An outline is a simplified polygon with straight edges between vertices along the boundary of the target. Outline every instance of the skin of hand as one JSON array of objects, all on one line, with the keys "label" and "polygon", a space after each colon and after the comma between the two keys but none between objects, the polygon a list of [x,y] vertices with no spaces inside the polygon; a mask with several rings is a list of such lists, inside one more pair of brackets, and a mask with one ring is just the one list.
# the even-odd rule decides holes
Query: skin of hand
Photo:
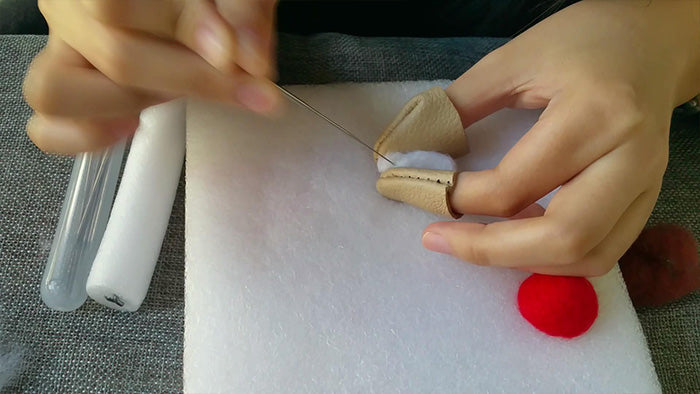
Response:
[{"label": "skin of hand", "polygon": [[185,95],[245,107],[259,113],[273,113],[279,104],[279,94],[271,79],[275,79],[274,50],[275,44],[274,25],[277,0],[38,0],[39,7],[50,28],[47,46],[34,59],[25,78],[24,96],[35,113],[26,125],[29,138],[41,149],[50,153],[69,154],[98,150],[134,133],[139,123],[139,114],[144,108]]},{"label": "skin of hand", "polygon": [[[492,170],[460,173],[449,202],[460,213],[514,218],[493,223],[442,222],[429,225],[423,233],[423,246],[434,251],[449,254],[479,265],[500,266],[553,275],[600,276],[610,271],[644,228],[658,197],[668,159],[668,139],[673,108],[690,99],[700,91],[700,2],[693,0],[585,0],[556,13],[484,58],[454,82],[446,91],[458,110],[465,127],[503,107],[534,109],[545,108],[538,121]],[[533,203],[560,186],[546,210]]]}]

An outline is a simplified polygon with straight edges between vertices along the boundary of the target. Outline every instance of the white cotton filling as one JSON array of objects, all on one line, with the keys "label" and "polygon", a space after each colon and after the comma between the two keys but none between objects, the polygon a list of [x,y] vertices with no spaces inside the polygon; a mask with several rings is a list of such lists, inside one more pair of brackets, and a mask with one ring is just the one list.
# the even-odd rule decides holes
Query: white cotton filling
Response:
[{"label": "white cotton filling", "polygon": [[428,169],[439,170],[456,171],[457,167],[455,162],[451,156],[439,152],[429,151],[413,151],[404,153],[400,152],[392,152],[385,155],[387,159],[392,161],[395,165],[380,157],[377,162],[377,167],[380,173],[395,167],[404,167]]}]

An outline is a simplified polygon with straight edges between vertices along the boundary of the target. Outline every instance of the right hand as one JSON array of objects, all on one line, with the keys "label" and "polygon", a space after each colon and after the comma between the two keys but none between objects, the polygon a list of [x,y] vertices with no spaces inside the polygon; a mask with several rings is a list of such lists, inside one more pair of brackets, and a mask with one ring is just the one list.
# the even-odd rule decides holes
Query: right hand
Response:
[{"label": "right hand", "polygon": [[275,44],[274,27],[276,0],[38,0],[39,6],[50,28],[47,46],[33,61],[25,79],[24,94],[34,113],[27,125],[28,136],[42,151],[65,154],[99,150],[135,132],[139,122],[139,114],[144,108],[184,96],[191,96],[245,107],[259,113],[271,113],[279,105],[280,95],[271,80],[275,78],[274,51]]}]

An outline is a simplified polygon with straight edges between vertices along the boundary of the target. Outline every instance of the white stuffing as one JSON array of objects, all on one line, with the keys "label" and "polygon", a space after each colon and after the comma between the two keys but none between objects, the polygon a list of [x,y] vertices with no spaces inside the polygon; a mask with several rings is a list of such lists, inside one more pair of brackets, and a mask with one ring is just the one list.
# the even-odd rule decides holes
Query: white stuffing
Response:
[{"label": "white stuffing", "polygon": [[380,173],[395,167],[403,167],[418,168],[440,170],[456,171],[457,166],[454,160],[449,155],[438,152],[430,151],[413,151],[404,153],[400,152],[392,152],[385,155],[395,165],[380,157],[377,163],[377,167]]}]

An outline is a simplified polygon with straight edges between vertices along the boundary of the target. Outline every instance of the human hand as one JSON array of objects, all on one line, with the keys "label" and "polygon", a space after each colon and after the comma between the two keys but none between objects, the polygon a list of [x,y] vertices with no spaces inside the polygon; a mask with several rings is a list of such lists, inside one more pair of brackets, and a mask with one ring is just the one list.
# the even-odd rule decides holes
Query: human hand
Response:
[{"label": "human hand", "polygon": [[183,96],[192,96],[246,107],[256,112],[269,113],[279,104],[279,94],[270,79],[275,77],[273,28],[276,0],[39,0],[39,6],[50,27],[49,41],[46,47],[34,60],[26,76],[24,90],[26,99],[35,112],[26,127],[30,138],[42,151],[69,154],[103,148],[134,132],[139,124],[139,112],[149,106]]},{"label": "human hand", "polygon": [[[700,2],[692,1],[582,1],[554,15],[487,56],[445,90],[459,112],[465,127],[503,107],[545,109],[538,121],[493,170],[460,173],[450,200],[453,209],[461,213],[507,217],[518,214],[514,219],[490,224],[453,222],[435,223],[426,228],[422,242],[428,249],[449,254],[477,264],[511,267],[545,274],[595,276],[607,273],[633,242],[646,223],[656,202],[667,163],[670,120],[673,108],[700,92]],[[531,204],[561,185],[545,212]]]}]

